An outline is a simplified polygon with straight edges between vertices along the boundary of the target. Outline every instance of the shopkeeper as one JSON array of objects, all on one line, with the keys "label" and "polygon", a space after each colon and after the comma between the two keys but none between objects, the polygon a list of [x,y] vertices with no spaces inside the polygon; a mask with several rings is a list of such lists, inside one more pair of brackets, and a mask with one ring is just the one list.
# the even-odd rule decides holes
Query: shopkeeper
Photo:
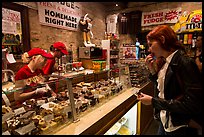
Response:
[{"label": "shopkeeper", "polygon": [[49,75],[47,74],[51,74],[57,70],[59,69],[55,67],[55,61],[56,63],[55,59],[58,58],[58,59],[62,57],[64,55],[68,55],[68,51],[66,49],[65,44],[64,44],[61,42],[55,42],[54,44],[50,46],[50,51],[52,52],[48,53],[54,58],[51,59],[47,59],[46,65],[44,66],[42,70],[43,70],[44,74]]},{"label": "shopkeeper", "polygon": [[[43,96],[46,92],[50,91],[52,96],[56,96],[56,94],[51,90],[47,84],[46,87],[42,88],[37,88],[36,90],[36,86],[39,84],[43,84],[45,79],[44,80],[43,73],[44,75],[42,68],[46,63],[47,59],[50,59],[54,57],[47,53],[42,49],[40,48],[34,48],[29,51],[23,54],[23,59],[24,63],[26,60],[28,64],[27,64],[24,66],[16,73],[15,78],[15,87],[18,88],[27,87],[23,90],[21,90],[17,92],[14,92],[14,99],[15,99],[17,104],[18,104],[22,103],[28,99],[35,98],[39,98]],[[25,57],[26,55],[26,59]]]}]

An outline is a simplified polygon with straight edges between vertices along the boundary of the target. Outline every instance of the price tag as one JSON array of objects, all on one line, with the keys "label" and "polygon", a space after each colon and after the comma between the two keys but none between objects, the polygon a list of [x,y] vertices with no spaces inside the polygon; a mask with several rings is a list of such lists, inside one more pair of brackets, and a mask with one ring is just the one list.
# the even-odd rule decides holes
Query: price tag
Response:
[{"label": "price tag", "polygon": [[45,100],[37,100],[37,106],[41,106],[41,105],[45,104]]},{"label": "price tag", "polygon": [[87,86],[83,86],[82,89],[85,93],[88,89]]},{"label": "price tag", "polygon": [[33,114],[34,116],[36,112],[34,111],[29,111],[27,112],[20,117],[21,118],[27,119],[28,118],[32,116]]},{"label": "price tag", "polygon": [[101,95],[105,95],[106,93],[106,91],[102,91],[101,94]]},{"label": "price tag", "polygon": [[48,102],[53,102],[55,99],[55,97],[50,97],[49,99],[48,97]]},{"label": "price tag", "polygon": [[15,115],[18,115],[26,112],[24,107],[19,108],[14,110]]},{"label": "price tag", "polygon": [[94,94],[94,98],[99,98],[99,94]]},{"label": "price tag", "polygon": [[6,54],[6,57],[9,63],[15,63],[16,61],[13,55],[14,54]]},{"label": "price tag", "polygon": [[12,134],[8,131],[6,131],[1,134],[3,135],[10,135]]},{"label": "price tag", "polygon": [[80,108],[78,107],[82,106],[82,102],[83,101],[79,100],[75,103],[75,108]]},{"label": "price tag", "polygon": [[4,121],[8,120],[14,116],[14,113],[12,112],[11,112],[4,114],[2,117],[2,122],[6,122]]},{"label": "price tag", "polygon": [[15,131],[21,135],[24,135],[28,133],[37,127],[35,126],[34,122],[31,122],[31,123],[23,127],[16,129]]},{"label": "price tag", "polygon": [[66,114],[69,112],[71,112],[71,106],[65,106],[63,110],[63,113]]},{"label": "price tag", "polygon": [[2,92],[2,97],[6,105],[7,106],[11,106],[11,104],[7,96]]},{"label": "price tag", "polygon": [[46,122],[50,122],[53,118],[54,120],[54,115],[52,114],[51,114],[44,116],[45,123]]}]

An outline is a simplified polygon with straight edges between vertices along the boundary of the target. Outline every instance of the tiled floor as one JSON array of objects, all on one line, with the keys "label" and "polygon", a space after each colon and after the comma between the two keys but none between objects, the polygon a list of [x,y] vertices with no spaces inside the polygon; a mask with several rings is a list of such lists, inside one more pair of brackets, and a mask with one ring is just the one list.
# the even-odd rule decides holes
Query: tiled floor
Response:
[{"label": "tiled floor", "polygon": [[158,121],[157,121],[153,119],[147,130],[142,134],[145,135],[157,135],[157,132],[159,124]]}]

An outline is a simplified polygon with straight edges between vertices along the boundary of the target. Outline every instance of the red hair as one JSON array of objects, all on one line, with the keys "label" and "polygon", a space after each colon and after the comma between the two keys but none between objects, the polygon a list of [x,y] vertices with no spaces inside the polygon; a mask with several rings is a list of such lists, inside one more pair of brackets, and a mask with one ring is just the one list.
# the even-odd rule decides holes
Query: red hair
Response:
[{"label": "red hair", "polygon": [[[161,47],[165,50],[170,51],[179,49],[183,49],[184,51],[184,47],[181,44],[177,38],[177,36],[175,32],[174,32],[172,28],[167,25],[159,25],[150,32],[148,34],[146,37],[148,40],[155,40],[161,43]],[[163,44],[162,41],[162,35],[165,39],[165,41]]]}]

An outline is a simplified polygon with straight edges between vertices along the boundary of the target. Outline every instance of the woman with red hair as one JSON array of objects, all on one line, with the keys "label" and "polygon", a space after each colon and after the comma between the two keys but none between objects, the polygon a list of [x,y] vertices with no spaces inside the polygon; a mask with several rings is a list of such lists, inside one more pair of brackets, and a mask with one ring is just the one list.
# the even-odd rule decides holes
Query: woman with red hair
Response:
[{"label": "woman with red hair", "polygon": [[147,65],[151,73],[149,78],[152,80],[155,85],[155,92],[154,97],[143,93],[139,94],[137,99],[141,101],[144,105],[152,105],[157,113],[157,117],[160,121],[160,126],[157,134],[164,135],[192,135],[199,134],[195,128],[191,128],[189,122],[193,119],[201,125],[202,99],[202,88],[200,74],[199,70],[194,61],[194,60],[187,56],[185,52],[183,47],[178,40],[176,35],[172,28],[166,25],[160,25],[155,28],[146,36],[150,54],[145,59]]}]

